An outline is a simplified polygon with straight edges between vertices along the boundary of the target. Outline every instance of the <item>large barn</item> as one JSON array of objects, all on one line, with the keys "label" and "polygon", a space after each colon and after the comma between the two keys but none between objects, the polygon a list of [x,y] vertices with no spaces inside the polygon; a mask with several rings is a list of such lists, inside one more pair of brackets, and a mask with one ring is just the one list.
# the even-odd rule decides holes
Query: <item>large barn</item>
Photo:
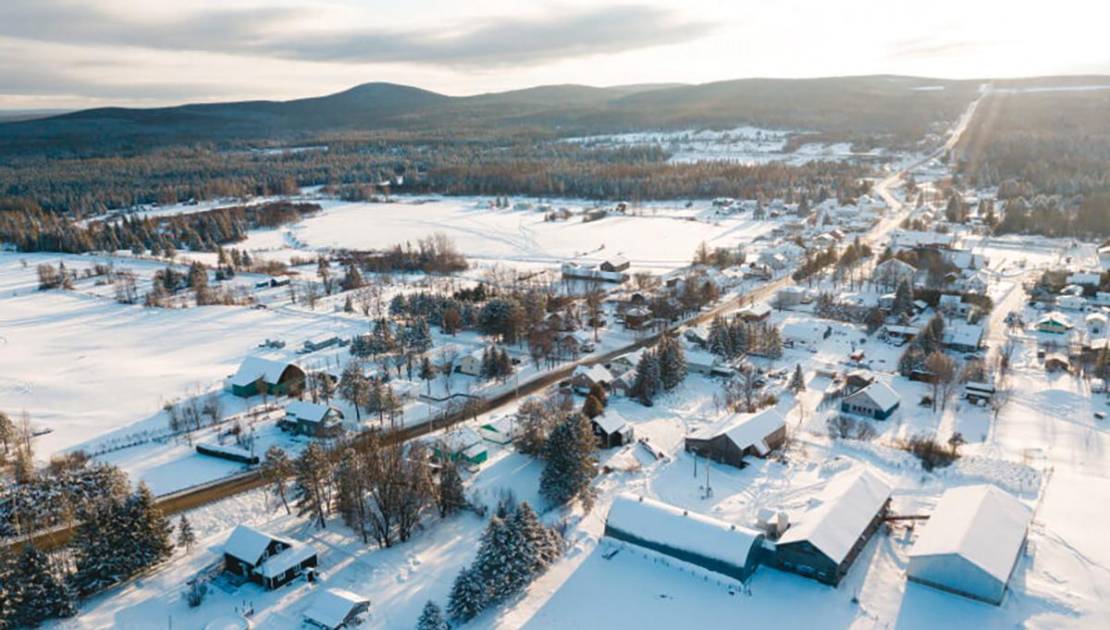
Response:
[{"label": "large barn", "polygon": [[686,437],[685,442],[685,450],[718,462],[741,468],[745,466],[744,457],[749,456],[765,457],[786,442],[786,421],[779,412],[772,408],[756,414],[742,414],[729,421],[720,431],[708,437]]},{"label": "large barn", "polygon": [[249,397],[264,392],[259,389],[264,388],[265,393],[273,395],[298,395],[303,388],[305,381],[305,373],[300,367],[292,363],[253,356],[245,358],[237,371],[228,381],[228,386],[232,394],[242,397]]},{"label": "large barn", "polygon": [[907,576],[909,580],[995,605],[1001,604],[1010,578],[1025,543],[1027,530],[1031,519],[1031,510],[1014,497],[991,485],[976,485],[950,489],[945,492],[911,550]]},{"label": "large barn", "polygon": [[835,586],[839,583],[880,525],[889,508],[891,487],[876,474],[864,469],[843,473],[830,480],[822,496],[820,505],[802,514],[795,524],[792,516],[790,526],[777,542],[771,562],[774,566]]},{"label": "large barn", "polygon": [[607,517],[605,527],[606,536],[648,549],[741,581],[746,581],[758,565],[763,536],[760,532],[689,511],[651,499],[629,494],[621,494],[615,498]]}]

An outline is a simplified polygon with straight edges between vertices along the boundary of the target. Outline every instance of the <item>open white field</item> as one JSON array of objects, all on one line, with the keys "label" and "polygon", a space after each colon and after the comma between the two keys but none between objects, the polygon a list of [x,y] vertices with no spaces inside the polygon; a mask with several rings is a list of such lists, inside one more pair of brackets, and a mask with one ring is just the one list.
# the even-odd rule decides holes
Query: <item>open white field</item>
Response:
[{"label": "open white field", "polygon": [[[598,262],[622,252],[637,270],[669,270],[687,265],[701,241],[712,247],[731,247],[749,242],[773,229],[774,221],[756,221],[748,217],[713,218],[707,202],[698,202],[689,209],[680,204],[655,204],[633,210],[642,216],[613,216],[584,224],[579,216],[563,222],[545,222],[543,213],[535,210],[492,209],[478,206],[478,198],[402,199],[388,203],[367,203],[323,202],[324,211],[300,222],[279,229],[256,231],[240,247],[275,258],[306,257],[316,250],[327,248],[383,248],[417,241],[438,232],[446,234],[468,258],[516,263],[556,264],[576,257],[585,262]],[[583,202],[566,202],[566,206],[577,211]],[[551,204],[559,208],[565,204],[556,201]]]}]

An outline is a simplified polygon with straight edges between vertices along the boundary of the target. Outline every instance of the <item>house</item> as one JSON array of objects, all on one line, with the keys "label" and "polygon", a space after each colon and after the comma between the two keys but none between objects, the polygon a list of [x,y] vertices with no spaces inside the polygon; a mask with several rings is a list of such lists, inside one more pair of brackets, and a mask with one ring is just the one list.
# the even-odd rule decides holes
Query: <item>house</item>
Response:
[{"label": "house", "polygon": [[582,395],[588,394],[591,388],[596,384],[607,390],[613,379],[612,373],[602,365],[597,364],[588,366],[580,365],[576,367],[571,377],[571,383],[574,391]]},{"label": "house", "polygon": [[759,303],[750,305],[739,310],[737,314],[743,320],[749,322],[766,321],[770,316],[772,312],[772,308],[768,305],[764,303]]},{"label": "house", "polygon": [[985,484],[952,488],[945,491],[910,551],[907,578],[911,581],[994,605],[1000,605],[1007,589],[1009,580],[1025,545],[1027,532],[1033,512],[1016,498],[992,485]]},{"label": "house", "polygon": [[274,395],[298,395],[303,388],[305,380],[305,372],[298,366],[292,363],[253,356],[245,358],[236,373],[228,379],[228,388],[235,396],[248,397],[263,393]]},{"label": "house", "polygon": [[595,282],[600,281],[606,282],[621,283],[625,282],[628,277],[626,273],[620,272],[610,272],[572,262],[562,263],[561,270],[563,278],[569,280],[583,280]]},{"label": "house", "polygon": [[286,414],[281,423],[282,427],[290,429],[299,434],[315,437],[334,437],[342,433],[342,426],[343,414],[337,409],[328,405],[297,400],[291,403],[286,407]]},{"label": "house", "polygon": [[773,566],[831,585],[836,586],[846,574],[871,537],[876,532],[889,509],[891,488],[884,480],[868,469],[842,473],[829,481],[819,505],[800,515],[796,524],[792,523],[775,544],[769,560]]},{"label": "house", "polygon": [[1079,285],[1085,287],[1099,287],[1101,280],[1101,274],[1094,272],[1075,272],[1067,276],[1066,281],[1068,284]]},{"label": "house", "polygon": [[634,436],[632,427],[621,415],[614,411],[607,411],[592,419],[591,423],[600,448],[605,449],[622,446],[633,442]]},{"label": "house", "polygon": [[302,574],[306,568],[317,567],[317,553],[311,545],[266,533],[247,525],[238,525],[224,545],[224,567],[227,572],[257,583],[268,589],[278,588]]},{"label": "house", "polygon": [[901,341],[911,341],[919,332],[918,328],[912,326],[892,325],[884,325],[883,334],[886,338]]},{"label": "house", "polygon": [[871,372],[861,369],[854,369],[845,374],[845,381],[844,390],[847,395],[861,390],[869,386],[876,381],[876,377]]},{"label": "house", "polygon": [[946,348],[959,352],[972,353],[980,350],[983,334],[983,328],[978,325],[957,322],[953,322],[944,328],[942,341]]},{"label": "house", "polygon": [[966,277],[963,282],[963,287],[966,292],[983,295],[985,295],[990,285],[990,276],[982,270],[978,270]]},{"label": "house", "polygon": [[457,364],[456,371],[466,375],[478,377],[482,375],[483,359],[488,349],[483,348],[471,351],[462,357]]},{"label": "house", "polygon": [[1100,337],[1106,334],[1108,322],[1107,316],[1102,313],[1091,313],[1085,317],[1085,325],[1089,336],[1094,337]]},{"label": "house", "polygon": [[721,358],[717,355],[705,350],[693,347],[691,347],[688,343],[684,349],[688,372],[712,376],[731,376],[735,371],[724,363]]},{"label": "house", "polygon": [[960,295],[956,294],[944,294],[939,296],[937,308],[941,311],[950,314],[957,313],[962,303],[962,299]]},{"label": "house", "polygon": [[559,351],[560,356],[564,358],[576,358],[579,354],[591,352],[595,349],[590,334],[582,331],[569,332],[562,333],[556,336],[556,345]]},{"label": "house", "polygon": [[335,588],[328,588],[316,594],[312,601],[311,606],[302,614],[306,623],[327,630],[336,630],[341,628],[358,626],[361,622],[359,616],[368,611],[370,604],[368,599],[347,590]]},{"label": "house", "polygon": [[1060,295],[1056,301],[1057,306],[1062,309],[1066,310],[1081,311],[1085,310],[1087,306],[1087,302],[1086,298],[1080,295]]},{"label": "house", "polygon": [[891,387],[880,381],[876,381],[856,392],[844,397],[841,403],[841,411],[847,413],[863,416],[879,420],[887,420],[900,405],[900,397]]},{"label": "house", "polygon": [[773,451],[781,447],[786,441],[786,421],[779,412],[772,408],[756,414],[742,414],[729,419],[715,435],[703,438],[687,436],[685,440],[685,450],[717,462],[740,468],[745,467],[744,457],[749,456],[765,457]]},{"label": "house", "polygon": [[604,535],[743,582],[747,581],[758,565],[764,537],[761,532],[726,522],[645,497],[622,493],[614,499],[606,519]]},{"label": "house", "polygon": [[652,318],[652,312],[647,306],[634,306],[624,310],[623,319],[625,327],[629,329],[636,330],[642,329]]},{"label": "house", "polygon": [[913,286],[918,270],[910,264],[896,258],[891,258],[875,266],[871,276],[872,283],[890,290],[894,289],[904,281]]},{"label": "house", "polygon": [[432,453],[434,457],[440,460],[459,462],[473,466],[483,463],[488,459],[488,450],[480,434],[469,426],[456,430],[450,430],[433,446]]},{"label": "house", "polygon": [[686,340],[700,347],[704,347],[708,344],[709,330],[705,325],[698,325],[686,329],[683,335]]},{"label": "house", "polygon": [[627,271],[630,267],[630,261],[622,255],[619,255],[604,261],[600,265],[600,271],[616,273]]},{"label": "house", "polygon": [[1044,333],[1055,334],[1065,334],[1073,328],[1070,319],[1065,315],[1057,311],[1053,311],[1044,315],[1037,321],[1036,326],[1037,331]]},{"label": "house", "polygon": [[517,433],[517,428],[514,415],[509,414],[489,421],[478,428],[479,435],[486,441],[501,445],[506,445],[511,444]]}]

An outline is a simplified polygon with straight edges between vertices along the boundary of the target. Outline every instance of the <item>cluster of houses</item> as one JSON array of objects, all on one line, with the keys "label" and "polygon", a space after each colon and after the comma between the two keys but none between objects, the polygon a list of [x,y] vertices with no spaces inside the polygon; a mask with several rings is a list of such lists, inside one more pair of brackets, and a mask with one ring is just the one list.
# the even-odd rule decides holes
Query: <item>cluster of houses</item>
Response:
[{"label": "cluster of houses", "polygon": [[[761,564],[835,586],[844,579],[885,520],[903,518],[891,514],[892,487],[881,476],[865,468],[842,472],[828,481],[815,506],[793,515],[764,508],[750,527],[696,513],[643,496],[623,494],[615,498],[606,518],[604,536],[746,583]],[[944,493],[930,515],[922,517],[926,522],[909,551],[907,580],[991,604],[1000,605],[1025,544],[1032,511],[1016,498],[990,484],[950,489]]]}]

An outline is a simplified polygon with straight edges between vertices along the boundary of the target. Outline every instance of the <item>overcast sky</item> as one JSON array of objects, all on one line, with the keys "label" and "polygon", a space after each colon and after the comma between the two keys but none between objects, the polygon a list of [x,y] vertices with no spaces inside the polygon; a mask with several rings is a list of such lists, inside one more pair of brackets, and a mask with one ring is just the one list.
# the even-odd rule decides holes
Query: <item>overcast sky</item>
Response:
[{"label": "overcast sky", "polygon": [[175,0],[0,0],[0,108],[71,108],[113,104],[152,106],[190,101],[284,99],[325,94],[370,81],[392,81],[457,95],[559,83],[610,85],[649,82],[700,82],[757,76],[792,77],[887,73],[960,78],[1090,73],[1110,74],[1110,47],[1105,32],[1110,5],[1106,0],[1003,1],[991,0],[723,0],[663,0],[528,2],[501,0]]}]

